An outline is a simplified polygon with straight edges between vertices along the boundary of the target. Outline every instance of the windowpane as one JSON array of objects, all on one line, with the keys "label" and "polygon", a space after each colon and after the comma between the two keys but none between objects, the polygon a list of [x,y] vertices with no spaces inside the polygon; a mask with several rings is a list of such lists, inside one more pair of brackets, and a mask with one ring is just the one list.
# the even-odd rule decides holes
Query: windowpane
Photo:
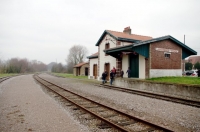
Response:
[{"label": "windowpane", "polygon": [[165,58],[170,58],[170,54],[172,53],[166,53],[165,51],[164,56],[165,54]]},{"label": "windowpane", "polygon": [[[109,43],[106,43],[105,46],[105,50],[110,48]],[[106,52],[105,55],[106,56],[107,56]]]}]

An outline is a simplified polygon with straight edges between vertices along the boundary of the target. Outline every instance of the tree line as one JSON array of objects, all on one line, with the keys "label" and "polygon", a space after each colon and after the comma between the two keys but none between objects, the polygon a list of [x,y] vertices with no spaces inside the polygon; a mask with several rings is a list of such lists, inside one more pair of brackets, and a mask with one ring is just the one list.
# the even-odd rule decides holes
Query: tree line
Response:
[{"label": "tree line", "polygon": [[200,62],[196,62],[193,67],[193,64],[190,62],[186,62],[185,65],[185,70],[199,69],[200,69]]},{"label": "tree line", "polygon": [[74,45],[69,49],[69,53],[66,60],[67,65],[65,66],[60,63],[57,63],[53,62],[50,67],[50,70],[48,66],[42,62],[35,60],[30,61],[27,59],[13,58],[6,61],[4,61],[0,59],[0,73],[25,73],[36,72],[49,71],[59,73],[73,73],[73,67],[76,65],[85,61],[88,51],[86,47],[81,45]]},{"label": "tree line", "polygon": [[6,61],[0,60],[0,73],[25,73],[36,72],[47,71],[47,65],[39,61],[35,60],[30,61],[26,59],[15,58],[11,58],[13,59],[10,59]]}]

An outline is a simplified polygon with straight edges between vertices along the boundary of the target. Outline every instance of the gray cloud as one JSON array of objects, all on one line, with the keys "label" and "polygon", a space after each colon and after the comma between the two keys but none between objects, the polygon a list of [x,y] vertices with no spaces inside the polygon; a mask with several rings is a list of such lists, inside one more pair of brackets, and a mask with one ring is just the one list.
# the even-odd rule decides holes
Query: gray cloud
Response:
[{"label": "gray cloud", "polygon": [[150,0],[126,0],[117,2],[116,0],[86,0],[88,1],[75,0],[71,1],[67,0],[20,0],[16,1],[12,0],[0,0],[0,57],[4,59],[7,59],[15,57],[26,58],[31,60],[36,59],[47,64],[53,61],[56,61],[64,63],[70,47],[75,44],[80,44],[85,46],[89,49],[89,54],[95,53],[98,49],[95,45],[104,30],[109,29],[109,30],[122,31],[124,27],[129,26],[132,28],[132,33],[137,34],[158,37],[166,35],[171,35],[182,42],[183,42],[184,34],[186,35],[186,44],[195,50],[200,54],[200,48],[198,38],[200,38],[200,18],[198,17],[200,1],[196,0],[168,0],[164,1],[154,0],[148,1]]}]

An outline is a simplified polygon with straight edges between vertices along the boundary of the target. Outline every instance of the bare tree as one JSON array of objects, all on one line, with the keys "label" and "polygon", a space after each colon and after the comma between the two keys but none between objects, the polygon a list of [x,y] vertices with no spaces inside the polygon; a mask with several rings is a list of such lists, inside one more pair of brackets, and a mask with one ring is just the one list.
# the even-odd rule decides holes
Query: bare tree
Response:
[{"label": "bare tree", "polygon": [[20,73],[24,73],[28,71],[29,67],[29,64],[27,63],[29,63],[27,59],[25,58],[26,59],[21,59],[19,60],[20,68]]},{"label": "bare tree", "polygon": [[81,45],[75,45],[73,46],[69,49],[69,53],[66,60],[67,64],[67,66],[68,72],[72,72],[73,70],[73,66],[82,62],[84,62],[84,60],[86,57],[88,53],[88,51],[86,47]]},{"label": "bare tree", "polygon": [[30,63],[30,65],[31,69],[30,67],[31,71],[36,72],[47,71],[47,65],[46,65],[42,62],[36,60],[32,60]]},{"label": "bare tree", "polygon": [[65,72],[66,69],[65,68],[62,64],[63,63],[57,63],[59,64],[54,64],[51,70],[53,72],[59,73],[64,72]]}]

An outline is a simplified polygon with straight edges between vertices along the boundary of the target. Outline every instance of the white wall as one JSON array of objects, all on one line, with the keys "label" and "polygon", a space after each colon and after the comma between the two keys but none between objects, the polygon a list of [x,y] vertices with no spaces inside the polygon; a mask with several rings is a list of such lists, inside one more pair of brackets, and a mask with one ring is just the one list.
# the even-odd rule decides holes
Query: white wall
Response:
[{"label": "white wall", "polygon": [[88,68],[89,66],[89,64],[87,63],[83,65],[80,67],[80,74],[81,76],[85,76],[85,68]]},{"label": "white wall", "polygon": [[172,76],[182,76],[182,69],[150,69],[150,78],[157,77]]},{"label": "white wall", "polygon": [[[96,64],[97,64],[97,69],[98,67],[98,58],[92,58],[94,59],[90,59],[90,64],[89,62],[90,67],[88,79],[94,78],[93,73],[93,65]],[[98,68],[97,71],[98,73]]]},{"label": "white wall", "polygon": [[145,57],[140,55],[139,56],[139,78],[141,79],[145,79]]},{"label": "white wall", "polygon": [[119,43],[122,44],[117,46],[119,47],[120,46],[124,46],[132,44],[133,43],[123,42]]},{"label": "white wall", "polygon": [[[99,81],[102,74],[104,71],[104,67],[105,63],[110,63],[110,70],[114,67],[116,67],[116,58],[113,57],[108,55],[106,56],[105,57],[105,52],[102,50],[105,50],[105,44],[108,42],[109,42],[110,46],[110,48],[112,48],[116,47],[116,42],[114,41],[114,44],[112,41],[107,41],[110,39],[113,40],[115,40],[111,37],[109,36],[111,35],[106,35],[106,36],[108,40],[106,41],[105,38],[103,39],[99,46],[99,60],[100,58],[99,65],[99,74],[98,79]],[[109,71],[108,72],[109,74]]]},{"label": "white wall", "polygon": [[123,55],[122,60],[122,69],[124,72],[124,77],[128,77],[128,74],[125,72],[128,70],[129,64],[129,56],[127,55]]}]

